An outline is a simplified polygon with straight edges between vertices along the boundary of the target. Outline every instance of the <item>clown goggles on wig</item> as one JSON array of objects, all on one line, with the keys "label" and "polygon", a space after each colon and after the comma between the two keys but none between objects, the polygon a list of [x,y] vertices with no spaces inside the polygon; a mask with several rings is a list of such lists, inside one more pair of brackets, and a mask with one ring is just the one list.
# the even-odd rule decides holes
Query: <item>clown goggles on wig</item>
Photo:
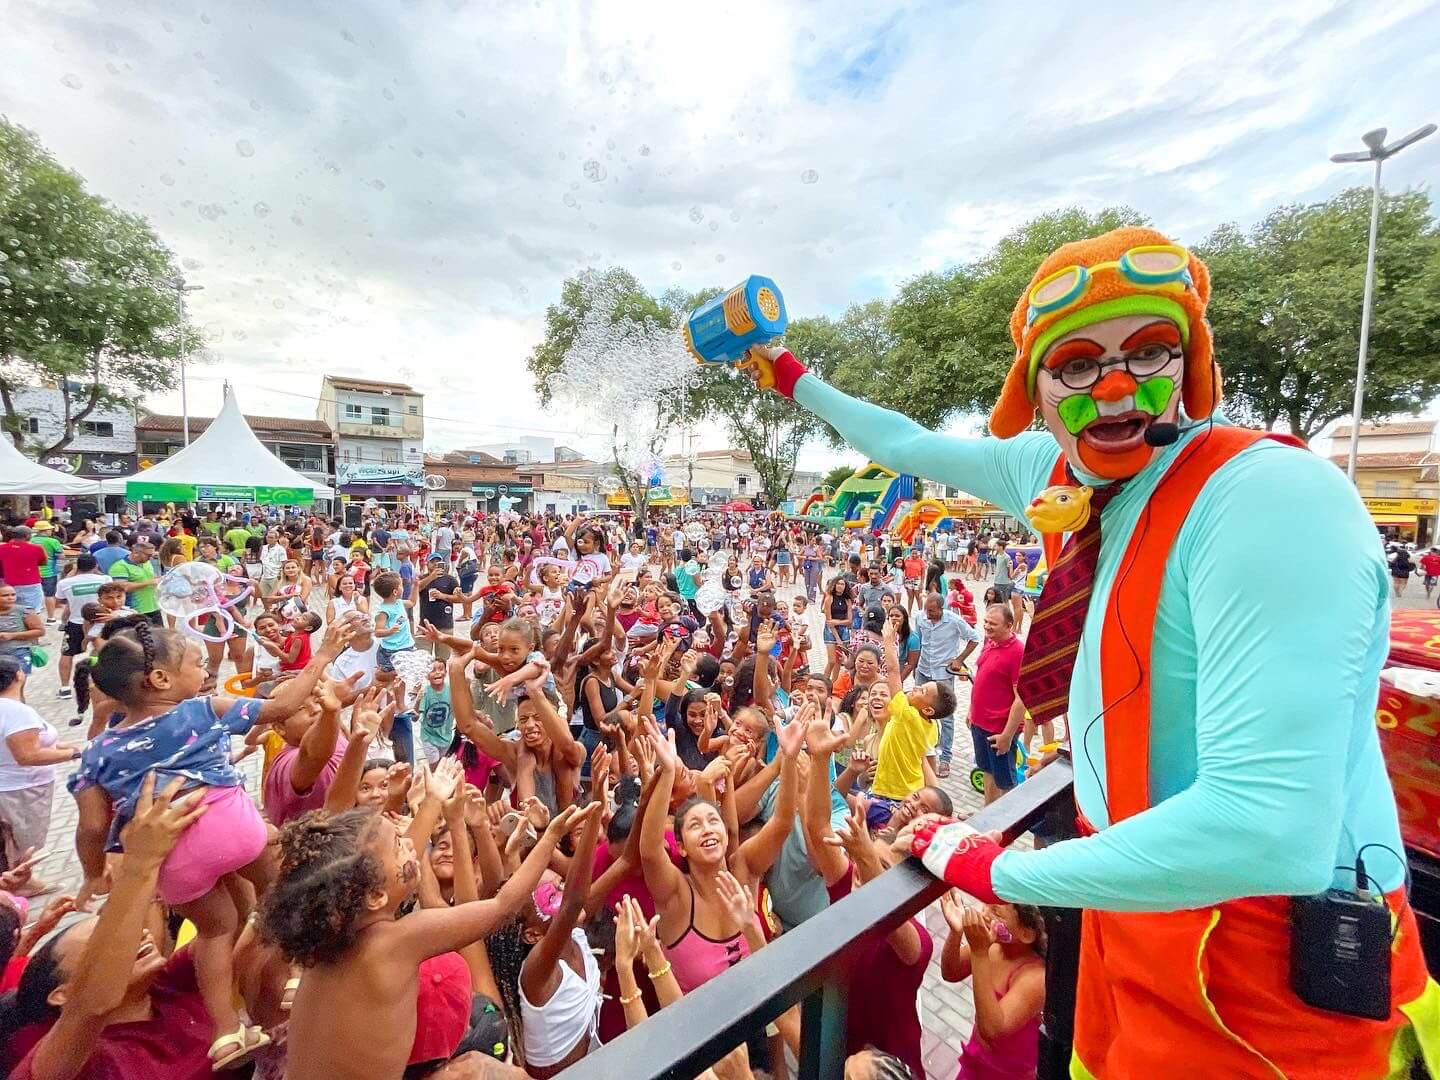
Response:
[{"label": "clown goggles on wig", "polygon": [[1062,268],[1047,276],[1031,290],[1026,325],[1031,325],[1040,316],[1054,313],[1078,302],[1087,292],[1095,274],[1103,270],[1114,270],[1132,284],[1144,288],[1161,288],[1178,284],[1181,288],[1194,286],[1188,268],[1189,252],[1179,245],[1146,245],[1129,249],[1117,260],[1099,263],[1091,267],[1076,264]]}]

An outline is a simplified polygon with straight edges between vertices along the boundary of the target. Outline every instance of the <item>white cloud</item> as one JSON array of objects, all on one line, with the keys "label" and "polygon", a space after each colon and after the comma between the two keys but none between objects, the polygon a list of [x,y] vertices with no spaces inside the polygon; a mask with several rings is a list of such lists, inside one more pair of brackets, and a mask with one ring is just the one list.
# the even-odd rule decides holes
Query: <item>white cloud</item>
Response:
[{"label": "white cloud", "polygon": [[[175,0],[9,0],[0,48],[0,107],[117,204],[147,214],[204,288],[190,303],[212,338],[213,363],[197,374],[191,408],[213,410],[220,378],[232,379],[251,411],[308,413],[323,370],[405,378],[426,392],[432,446],[490,442],[527,425],[586,444],[576,419],[538,406],[522,363],[564,276],[586,265],[626,265],[652,287],[723,285],[758,271],[780,280],[793,313],[835,312],[923,270],[976,257],[1010,226],[1056,206],[1128,203],[1190,241],[1226,220],[1254,221],[1278,202],[1316,199],[1368,177],[1326,161],[1377,122],[1405,130],[1431,119],[1440,72],[1440,32],[1428,3],[1219,3],[1177,8],[1153,4],[1003,6],[740,0],[721,7],[614,0],[496,3],[353,0],[345,5],[184,3]],[[1409,151],[1386,171],[1391,184],[1423,183],[1440,165],[1440,138]]]}]

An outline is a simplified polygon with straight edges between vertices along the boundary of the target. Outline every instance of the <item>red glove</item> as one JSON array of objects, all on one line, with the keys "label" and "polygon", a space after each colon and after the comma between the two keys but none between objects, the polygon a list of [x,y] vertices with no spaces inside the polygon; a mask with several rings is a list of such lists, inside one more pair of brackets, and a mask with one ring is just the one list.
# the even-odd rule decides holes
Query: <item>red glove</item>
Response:
[{"label": "red glove", "polygon": [[911,852],[920,859],[931,873],[986,904],[1004,902],[995,894],[991,881],[991,866],[1003,850],[992,836],[978,832],[963,822],[938,818],[922,823],[915,831]]},{"label": "red glove", "polygon": [[807,369],[787,349],[772,361],[775,381],[774,389],[787,398],[793,399],[795,385],[799,378],[807,373]]}]

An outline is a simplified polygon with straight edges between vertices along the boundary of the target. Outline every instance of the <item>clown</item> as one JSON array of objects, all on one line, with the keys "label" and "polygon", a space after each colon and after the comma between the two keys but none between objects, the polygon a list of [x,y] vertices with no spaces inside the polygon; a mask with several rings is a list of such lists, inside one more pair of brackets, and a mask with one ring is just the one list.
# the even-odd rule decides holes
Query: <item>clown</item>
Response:
[{"label": "clown", "polygon": [[[1394,801],[1376,737],[1374,714],[1389,617],[1386,574],[1362,500],[1338,469],[1289,440],[1230,426],[1215,414],[1222,387],[1205,313],[1211,285],[1204,263],[1153,229],[1124,228],[1058,249],[1042,262],[1009,321],[1016,357],[989,421],[993,439],[961,439],[930,432],[900,415],[847,397],[810,374],[789,351],[754,350],[756,377],[828,421],[852,446],[890,468],[937,480],[998,504],[1012,514],[1084,503],[1089,513],[1060,518],[1073,534],[1045,536],[1050,573],[1027,642],[1019,695],[1037,721],[1068,714],[1081,837],[1034,851],[1007,850],[963,824],[930,817],[909,827],[911,849],[931,871],[981,900],[1084,908],[1072,1076],[1385,1077],[1423,1053],[1432,1071],[1440,1064],[1440,990],[1428,979],[1403,884],[1405,869]],[[1385,895],[1394,927],[1384,1020],[1312,1008],[1290,988],[1290,898],[1356,886],[1356,856],[1362,852],[1371,890]],[[1256,543],[1303,537],[1287,549],[1284,575],[1259,565]]]}]

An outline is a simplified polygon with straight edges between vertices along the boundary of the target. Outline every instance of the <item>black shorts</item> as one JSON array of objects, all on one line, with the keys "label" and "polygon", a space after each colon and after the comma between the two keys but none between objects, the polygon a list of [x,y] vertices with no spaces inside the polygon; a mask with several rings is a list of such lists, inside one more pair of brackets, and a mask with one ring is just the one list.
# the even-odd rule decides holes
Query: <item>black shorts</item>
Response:
[{"label": "black shorts", "polygon": [[1014,588],[1013,584],[1008,584],[992,583],[991,588],[993,588],[999,601],[1007,603],[1010,599]]},{"label": "black shorts", "polygon": [[57,586],[58,581],[57,577],[53,576],[41,578],[42,595],[48,598],[52,598],[56,596]]},{"label": "black shorts", "polygon": [[74,657],[82,654],[85,650],[84,626],[67,620],[64,629],[64,639],[60,655]]}]

